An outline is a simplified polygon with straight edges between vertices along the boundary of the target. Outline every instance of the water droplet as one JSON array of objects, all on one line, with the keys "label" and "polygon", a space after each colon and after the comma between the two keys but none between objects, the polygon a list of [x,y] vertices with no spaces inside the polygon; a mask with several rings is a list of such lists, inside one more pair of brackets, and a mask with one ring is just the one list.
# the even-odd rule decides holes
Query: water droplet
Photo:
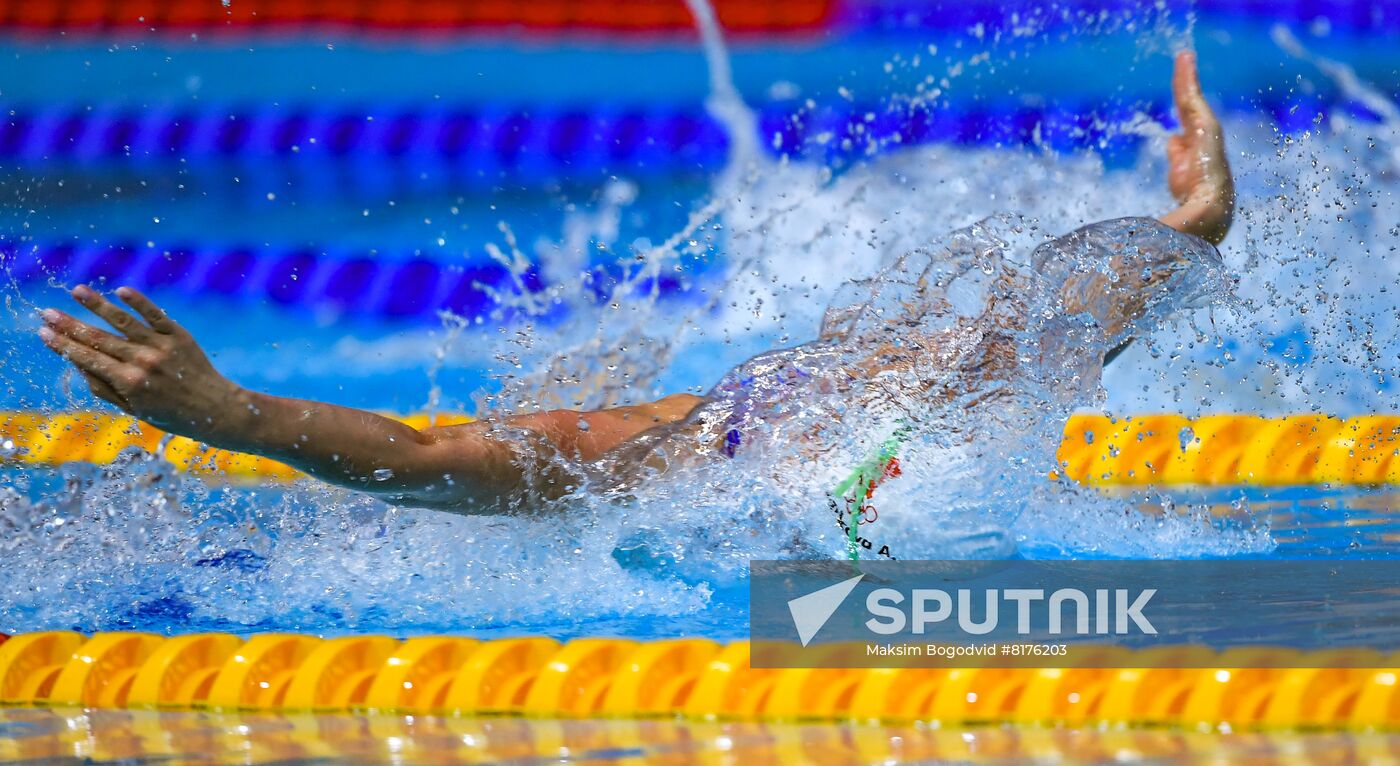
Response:
[{"label": "water droplet", "polygon": [[1197,439],[1192,428],[1188,426],[1181,429],[1178,435],[1179,443],[1181,451],[1185,452],[1190,444]]}]

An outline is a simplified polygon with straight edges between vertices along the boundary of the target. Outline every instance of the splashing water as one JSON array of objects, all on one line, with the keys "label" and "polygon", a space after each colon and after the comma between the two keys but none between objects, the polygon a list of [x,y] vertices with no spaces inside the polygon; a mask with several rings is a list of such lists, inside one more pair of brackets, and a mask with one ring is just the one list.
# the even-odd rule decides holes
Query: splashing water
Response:
[{"label": "splashing water", "polygon": [[[1178,308],[1215,297],[1225,285],[1217,253],[1208,245],[1147,219],[1121,219],[1091,226],[1068,238],[1052,239],[1022,219],[999,215],[901,257],[877,277],[844,287],[826,317],[819,341],[760,355],[729,372],[685,423],[650,433],[604,463],[609,477],[641,464],[649,470],[624,486],[637,518],[665,514],[686,536],[667,539],[668,561],[678,561],[691,535],[703,534],[738,560],[761,555],[839,555],[846,542],[829,515],[812,512],[830,506],[826,493],[846,471],[899,430],[902,479],[881,496],[881,535],[900,542],[870,545],[873,551],[910,558],[1006,555],[1015,551],[1011,531],[1024,506],[1048,502],[1043,468],[1051,465],[1065,416],[1094,397],[1104,353]],[[1111,254],[1122,260],[1117,271],[1107,269]],[[1140,316],[1127,307],[1146,305]],[[655,548],[658,539],[637,542]]]},{"label": "splashing water", "polygon": [[[1266,552],[1272,543],[1264,527],[1222,525],[1205,509],[1154,496],[1108,497],[1045,478],[1064,415],[1078,405],[1130,410],[1282,412],[1314,407],[1340,412],[1397,408],[1393,335],[1400,321],[1346,281],[1393,286],[1399,266],[1383,257],[1400,241],[1396,118],[1375,103],[1379,121],[1339,121],[1286,138],[1248,118],[1229,122],[1243,215],[1223,254],[1241,281],[1237,300],[1215,301],[1226,278],[1212,254],[1143,222],[1121,221],[1089,230],[1074,251],[1050,239],[1089,222],[1167,209],[1155,146],[1131,169],[1107,172],[1095,156],[940,146],[906,148],[834,174],[829,167],[766,158],[752,114],[734,89],[713,13],[701,0],[691,0],[710,66],[711,108],[729,130],[732,153],[708,200],[658,244],[630,249],[618,244],[618,222],[639,191],[625,180],[609,185],[596,209],[570,218],[560,242],[532,250],[504,230],[497,260],[519,273],[538,261],[545,290],[502,290],[500,320],[516,322],[494,350],[499,387],[478,399],[481,412],[609,406],[714,386],[714,400],[684,426],[638,444],[669,464],[665,480],[606,486],[577,465],[585,489],[553,508],[503,519],[394,510],[361,496],[308,483],[284,491],[213,487],[171,472],[167,463],[134,453],[107,467],[67,466],[55,477],[24,473],[0,490],[0,556],[16,587],[0,595],[0,631],[77,626],[279,627],[337,631],[375,628],[576,631],[579,623],[697,615],[733,632],[732,599],[715,597],[738,584],[751,557],[842,556],[844,542],[825,493],[903,423],[913,425],[900,454],[904,475],[879,490],[880,521],[867,533],[903,557],[1074,555],[1178,557]],[[1141,321],[1124,328],[1074,302],[1073,276],[1100,273],[1104,250],[1128,247],[1139,258],[1167,252],[1189,256],[1163,282]],[[618,249],[627,272],[604,286],[583,255],[602,244]],[[1128,332],[1138,340],[1098,383],[1102,353]],[[661,277],[688,280],[690,300],[661,300]],[[1268,346],[1303,336],[1307,355],[1281,359]],[[939,339],[936,358],[908,350],[909,333]],[[715,454],[731,427],[743,435],[733,458]],[[443,347],[412,337],[401,344],[437,356]],[[850,368],[893,367],[851,382]],[[1347,71],[1313,59],[1326,74],[1346,81]],[[740,366],[748,357],[771,348],[790,349]],[[1376,96],[1351,76],[1357,100]],[[691,274],[694,259],[718,268]],[[1152,130],[1139,119],[1122,130]]]},{"label": "splashing water", "polygon": [[758,133],[756,116],[744,101],[734,84],[729,56],[718,20],[708,0],[686,0],[686,5],[691,12],[700,35],[709,76],[710,94],[707,103],[708,109],[724,127],[730,142],[728,166],[731,173],[752,168],[763,161],[757,142]]}]

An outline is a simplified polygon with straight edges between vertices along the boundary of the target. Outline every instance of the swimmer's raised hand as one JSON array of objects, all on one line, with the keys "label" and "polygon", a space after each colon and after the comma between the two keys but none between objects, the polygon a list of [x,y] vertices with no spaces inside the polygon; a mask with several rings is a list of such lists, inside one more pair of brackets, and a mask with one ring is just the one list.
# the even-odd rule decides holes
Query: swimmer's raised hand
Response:
[{"label": "swimmer's raised hand", "polygon": [[1215,115],[1206,101],[1200,85],[1194,52],[1184,51],[1176,56],[1172,86],[1176,107],[1181,124],[1181,132],[1170,137],[1167,143],[1169,189],[1180,206],[1160,220],[1176,229],[1199,236],[1218,245],[1228,232],[1233,217],[1235,190],[1227,159],[1223,131]]},{"label": "swimmer's raised hand", "polygon": [[239,388],[219,374],[190,334],[143,294],[127,286],[117,290],[117,295],[134,313],[119,307],[85,285],[73,289],[72,298],[104,320],[116,333],[96,327],[55,309],[46,309],[40,313],[45,324],[39,334],[46,345],[76,366],[86,380],[93,394],[126,412],[167,431],[195,437],[233,415]]}]

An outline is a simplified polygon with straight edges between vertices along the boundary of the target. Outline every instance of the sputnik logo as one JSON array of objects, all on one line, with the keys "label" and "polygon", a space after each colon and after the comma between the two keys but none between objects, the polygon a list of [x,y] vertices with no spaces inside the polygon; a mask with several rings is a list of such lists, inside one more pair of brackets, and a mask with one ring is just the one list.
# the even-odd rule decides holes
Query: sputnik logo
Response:
[{"label": "sputnik logo", "polygon": [[788,601],[788,606],[802,646],[807,646],[845,600],[865,575],[862,574],[849,579]]}]

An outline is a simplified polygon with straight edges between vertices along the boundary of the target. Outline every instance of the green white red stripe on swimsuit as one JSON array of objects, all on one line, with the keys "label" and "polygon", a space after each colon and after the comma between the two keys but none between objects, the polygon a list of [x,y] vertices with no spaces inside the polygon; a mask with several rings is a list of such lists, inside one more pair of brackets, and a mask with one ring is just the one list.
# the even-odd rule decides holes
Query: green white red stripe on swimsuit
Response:
[{"label": "green white red stripe on swimsuit", "polygon": [[[860,463],[840,482],[831,491],[831,503],[838,513],[838,520],[845,520],[848,555],[851,560],[859,560],[862,543],[857,532],[859,525],[872,523],[878,516],[876,509],[868,502],[873,496],[876,487],[885,481],[902,475],[897,455],[901,445],[907,441],[912,431],[908,424],[902,424],[881,445],[875,452]],[[881,554],[894,559],[888,552],[888,546],[881,546]],[[874,544],[870,542],[869,547],[874,548]]]}]

